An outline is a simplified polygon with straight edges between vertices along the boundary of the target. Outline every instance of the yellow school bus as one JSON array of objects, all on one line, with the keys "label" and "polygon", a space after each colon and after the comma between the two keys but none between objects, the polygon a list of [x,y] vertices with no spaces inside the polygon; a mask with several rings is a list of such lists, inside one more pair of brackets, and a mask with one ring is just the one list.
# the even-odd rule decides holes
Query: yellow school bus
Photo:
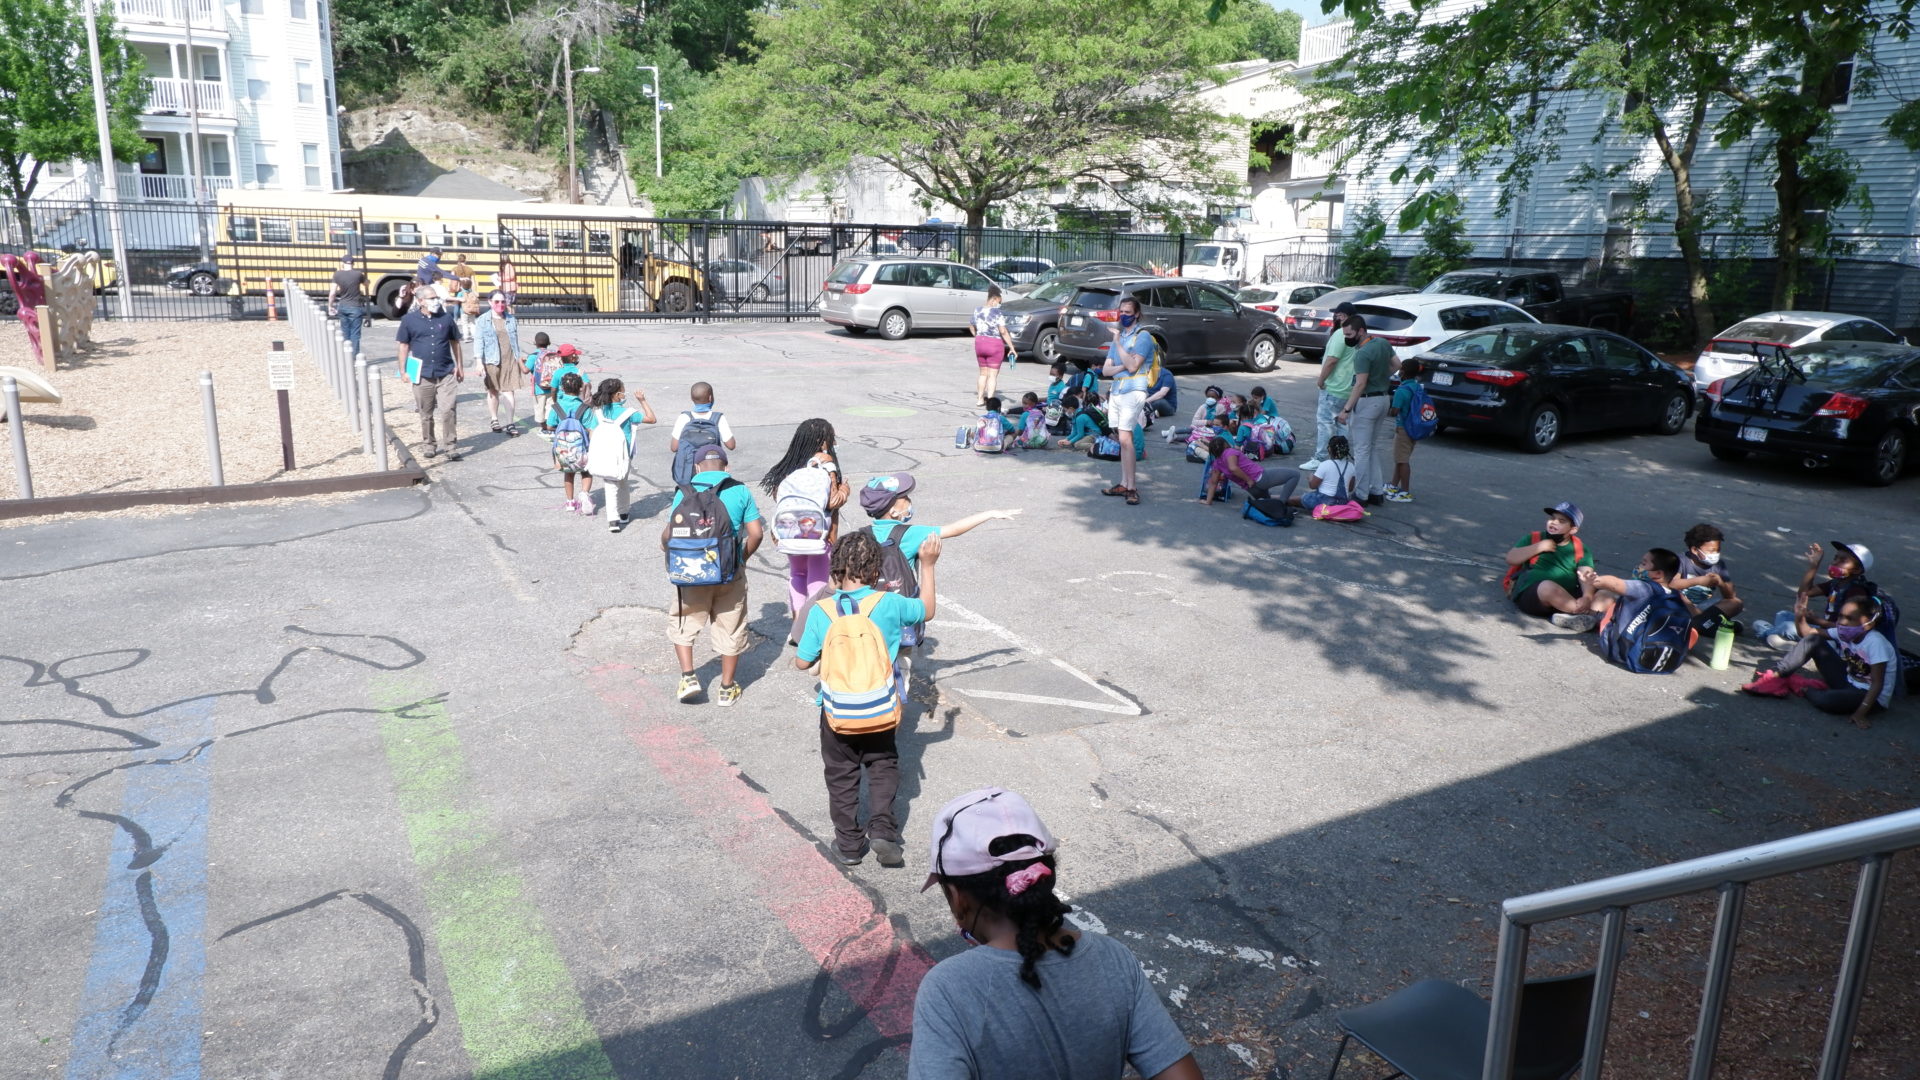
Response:
[{"label": "yellow school bus", "polygon": [[368,274],[368,286],[379,311],[391,318],[398,313],[397,298],[432,248],[441,248],[440,269],[449,271],[463,255],[479,290],[491,290],[503,261],[510,259],[517,279],[516,305],[602,312],[640,311],[685,312],[692,310],[704,282],[686,248],[637,211],[626,208],[398,196],[231,190],[220,192],[216,267],[233,291],[257,296],[288,281],[315,296],[325,296],[344,253]]}]

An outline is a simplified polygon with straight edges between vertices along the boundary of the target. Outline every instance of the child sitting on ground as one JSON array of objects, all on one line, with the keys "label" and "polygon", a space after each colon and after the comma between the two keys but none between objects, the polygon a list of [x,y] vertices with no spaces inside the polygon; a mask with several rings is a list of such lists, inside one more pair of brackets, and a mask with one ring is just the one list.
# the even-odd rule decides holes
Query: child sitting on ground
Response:
[{"label": "child sitting on ground", "polygon": [[985,399],[984,410],[976,422],[972,445],[976,451],[987,453],[1018,449],[1019,445],[1017,438],[1021,430],[1020,424],[1004,413],[1001,399],[995,395]]},{"label": "child sitting on ground", "polygon": [[1194,411],[1187,426],[1170,428],[1165,437],[1167,442],[1171,444],[1178,440],[1191,438],[1198,429],[1207,429],[1209,433],[1205,438],[1211,438],[1210,432],[1215,423],[1215,411],[1225,392],[1219,387],[1210,385],[1205,388],[1203,398]]},{"label": "child sitting on ground", "polygon": [[1825,551],[1819,544],[1810,544],[1806,553],[1807,566],[1797,592],[1793,612],[1781,611],[1773,622],[1757,621],[1754,632],[1764,638],[1769,646],[1781,651],[1791,650],[1796,642],[1820,629],[1837,625],[1840,608],[1846,599],[1853,596],[1873,596],[1878,590],[1866,577],[1872,566],[1873,553],[1864,545],[1833,541],[1835,552],[1824,581],[1815,582]]},{"label": "child sitting on ground", "polygon": [[1743,610],[1744,603],[1736,594],[1728,565],[1722,555],[1724,539],[1722,531],[1710,523],[1698,523],[1686,532],[1677,575],[1672,583],[1701,614],[1695,628],[1705,631],[1715,629],[1722,617],[1732,624],[1737,635],[1746,629],[1734,617]]},{"label": "child sitting on ground", "polygon": [[1019,446],[1024,449],[1045,449],[1049,444],[1049,424],[1047,410],[1035,393],[1027,392],[1023,395],[1017,421],[1020,432],[1016,437]]},{"label": "child sitting on ground", "polygon": [[1314,488],[1291,500],[1310,512],[1322,505],[1333,505],[1352,501],[1354,470],[1351,448],[1347,436],[1334,436],[1329,439],[1327,457],[1316,469],[1314,475]]},{"label": "child sitting on ground", "polygon": [[[1222,489],[1239,486],[1252,498],[1290,501],[1300,479],[1298,469],[1277,469],[1269,475],[1260,463],[1242,449],[1230,446],[1223,436],[1215,436],[1208,445],[1210,459],[1205,476],[1205,490],[1200,501],[1210,505]],[[1283,515],[1282,524],[1290,524],[1291,514]]]},{"label": "child sitting on ground", "polygon": [[1256,409],[1256,422],[1270,422],[1279,418],[1279,412],[1276,403],[1268,396],[1267,392],[1263,386],[1257,385],[1251,388],[1249,395],[1249,401]]},{"label": "child sitting on ground", "polygon": [[[1857,728],[1870,728],[1870,717],[1889,708],[1901,668],[1898,651],[1878,629],[1885,612],[1879,600],[1870,595],[1846,594],[1832,624],[1812,630],[1772,669],[1762,667],[1742,690],[1755,695],[1783,697],[1802,692],[1821,712],[1847,716]],[[1810,659],[1816,664],[1821,680],[1811,680],[1796,674]]]},{"label": "child sitting on ground", "polygon": [[1081,442],[1100,436],[1111,434],[1101,396],[1095,391],[1086,391],[1081,398],[1081,405],[1073,415],[1068,436],[1060,440],[1058,445],[1065,449],[1078,449]]}]

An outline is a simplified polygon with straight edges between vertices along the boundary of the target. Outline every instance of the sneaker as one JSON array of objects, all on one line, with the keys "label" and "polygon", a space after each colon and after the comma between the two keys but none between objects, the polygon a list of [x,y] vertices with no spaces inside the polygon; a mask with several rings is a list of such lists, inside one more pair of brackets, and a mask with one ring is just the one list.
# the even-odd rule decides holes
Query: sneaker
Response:
[{"label": "sneaker", "polygon": [[697,675],[693,673],[686,673],[681,676],[676,693],[679,701],[683,703],[689,702],[698,697],[702,692],[702,685]]},{"label": "sneaker", "polygon": [[729,707],[739,700],[742,693],[742,687],[737,684],[723,684],[716,693],[715,704],[721,707]]},{"label": "sneaker", "polygon": [[1376,493],[1368,496],[1365,500],[1365,505],[1370,506],[1378,506],[1382,505],[1386,502],[1386,498],[1384,494]]},{"label": "sneaker", "polygon": [[536,431],[535,433],[541,438],[550,441],[552,437],[552,431],[543,428]]},{"label": "sneaker", "polygon": [[905,866],[903,847],[899,841],[871,837],[869,843],[879,865],[891,868],[896,868]]},{"label": "sneaker", "polygon": [[1550,622],[1557,627],[1578,632],[1585,632],[1593,630],[1598,624],[1598,617],[1589,613],[1554,613],[1550,618]]},{"label": "sneaker", "polygon": [[1767,645],[1777,651],[1783,652],[1790,651],[1797,642],[1797,638],[1789,637],[1777,632],[1768,635],[1765,639]]},{"label": "sneaker", "polygon": [[447,456],[449,461],[456,462],[463,460],[463,454],[456,449],[447,451]]},{"label": "sneaker", "polygon": [[1731,619],[1727,621],[1736,637],[1742,637],[1748,635],[1748,626],[1737,619]]},{"label": "sneaker", "polygon": [[592,502],[590,499],[580,500],[579,513],[583,516],[595,516],[596,511]]},{"label": "sneaker", "polygon": [[1750,625],[1751,632],[1757,637],[1764,639],[1770,636],[1773,632],[1773,625],[1771,621],[1765,620],[1754,620]]},{"label": "sneaker", "polygon": [[1313,471],[1318,469],[1324,463],[1321,459],[1313,458],[1299,464],[1299,469],[1306,471]]},{"label": "sneaker", "polygon": [[862,862],[865,852],[865,848],[850,854],[834,847],[833,854],[836,861],[843,866],[853,866],[858,865]]},{"label": "sneaker", "polygon": [[1389,489],[1385,497],[1387,502],[1398,503],[1409,503],[1413,501],[1413,497],[1410,492],[1400,489]]},{"label": "sneaker", "polygon": [[564,512],[574,513],[578,511],[579,505],[578,500],[569,500],[564,503],[562,508]]},{"label": "sneaker", "polygon": [[424,456],[429,459],[436,458],[443,452],[439,448],[435,447],[426,450]]},{"label": "sneaker", "polygon": [[1753,680],[1739,688],[1743,692],[1751,695],[1784,698],[1792,695],[1791,682],[1774,671],[1764,670],[1757,672]]},{"label": "sneaker", "polygon": [[618,519],[608,522],[608,528],[609,532],[615,534],[620,533],[626,523],[624,519]]}]

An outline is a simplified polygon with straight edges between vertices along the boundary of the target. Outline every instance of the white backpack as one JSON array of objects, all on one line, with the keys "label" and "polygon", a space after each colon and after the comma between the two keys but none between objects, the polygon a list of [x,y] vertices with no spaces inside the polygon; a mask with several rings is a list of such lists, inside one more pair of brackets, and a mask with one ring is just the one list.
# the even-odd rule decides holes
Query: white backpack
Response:
[{"label": "white backpack", "polygon": [[626,477],[631,467],[632,455],[624,427],[625,420],[633,414],[633,410],[624,408],[611,418],[602,413],[597,416],[597,425],[592,431],[586,459],[586,471],[596,477],[618,480]]},{"label": "white backpack", "polygon": [[810,465],[794,471],[777,487],[772,529],[777,550],[784,554],[804,556],[824,554],[832,516],[827,508],[834,476],[827,470]]}]

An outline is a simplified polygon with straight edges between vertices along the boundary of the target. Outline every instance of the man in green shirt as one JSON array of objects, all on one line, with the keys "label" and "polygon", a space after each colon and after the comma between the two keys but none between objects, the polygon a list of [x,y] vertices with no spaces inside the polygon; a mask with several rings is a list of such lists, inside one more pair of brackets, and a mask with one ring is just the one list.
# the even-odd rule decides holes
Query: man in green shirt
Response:
[{"label": "man in green shirt", "polygon": [[1546,519],[1544,530],[1522,537],[1505,556],[1515,575],[1510,594],[1513,602],[1522,612],[1535,617],[1548,617],[1558,627],[1581,631],[1592,629],[1598,619],[1590,612],[1591,601],[1584,597],[1579,575],[1580,568],[1593,566],[1593,559],[1577,535],[1584,518],[1581,509],[1572,502],[1564,501],[1545,509]]},{"label": "man in green shirt", "polygon": [[1388,342],[1372,336],[1363,319],[1357,314],[1347,317],[1344,331],[1347,343],[1354,350],[1349,358],[1353,373],[1353,384],[1349,391],[1345,406],[1335,419],[1349,426],[1349,440],[1353,453],[1355,478],[1350,490],[1353,499],[1373,506],[1385,503],[1387,448],[1382,445],[1383,436],[1390,438],[1390,379],[1396,356]]},{"label": "man in green shirt", "polygon": [[1327,340],[1318,381],[1319,392],[1316,410],[1316,446],[1311,459],[1301,464],[1303,470],[1314,471],[1326,460],[1327,445],[1333,435],[1347,435],[1346,426],[1335,419],[1352,385],[1352,367],[1349,361],[1352,351],[1338,325],[1354,312],[1352,304],[1344,302],[1336,306],[1333,313],[1336,327]]}]

